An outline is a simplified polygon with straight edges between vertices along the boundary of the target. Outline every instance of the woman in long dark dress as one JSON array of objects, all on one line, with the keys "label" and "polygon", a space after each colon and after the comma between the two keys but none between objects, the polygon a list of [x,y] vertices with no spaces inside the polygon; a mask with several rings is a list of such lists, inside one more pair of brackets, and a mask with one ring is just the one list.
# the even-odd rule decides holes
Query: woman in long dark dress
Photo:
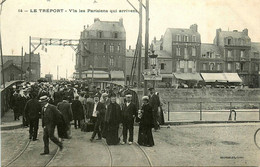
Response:
[{"label": "woman in long dark dress", "polygon": [[139,128],[138,139],[138,143],[139,145],[151,147],[154,146],[154,142],[152,133],[152,129],[154,125],[153,122],[153,115],[152,108],[149,104],[149,97],[145,96],[144,96],[142,100],[143,100],[143,104],[141,110],[139,110],[137,121],[139,122]]},{"label": "woman in long dark dress", "polygon": [[118,135],[119,125],[121,121],[121,110],[120,105],[116,103],[116,98],[115,96],[111,96],[111,103],[108,105],[106,114],[105,115],[105,126],[106,131],[105,135],[106,141],[108,145],[115,145],[119,144],[120,140],[119,136]]}]

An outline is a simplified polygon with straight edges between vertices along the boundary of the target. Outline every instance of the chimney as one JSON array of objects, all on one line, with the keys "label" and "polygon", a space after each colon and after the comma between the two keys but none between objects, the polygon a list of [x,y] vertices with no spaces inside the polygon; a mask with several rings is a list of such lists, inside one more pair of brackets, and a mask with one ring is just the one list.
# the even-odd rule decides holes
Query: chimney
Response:
[{"label": "chimney", "polygon": [[248,36],[248,29],[246,27],[242,32],[247,36]]},{"label": "chimney", "polygon": [[156,37],[154,37],[154,43],[156,43]]},{"label": "chimney", "polygon": [[131,45],[129,45],[129,50],[131,50]]},{"label": "chimney", "polygon": [[196,24],[194,24],[190,26],[190,29],[194,31],[194,32],[198,32],[198,25]]},{"label": "chimney", "polygon": [[119,23],[122,27],[123,25],[123,18],[120,18],[119,21]]},{"label": "chimney", "polygon": [[84,24],[84,31],[86,27]]},{"label": "chimney", "polygon": [[163,35],[161,35],[161,37],[160,41],[163,41]]},{"label": "chimney", "polygon": [[87,23],[87,28],[89,28],[89,25]]},{"label": "chimney", "polygon": [[217,29],[216,30],[216,39],[215,37],[216,41],[216,44],[218,47],[219,43],[219,35],[222,30],[221,29],[221,28]]},{"label": "chimney", "polygon": [[94,24],[96,21],[100,21],[100,19],[99,18],[95,18],[94,20]]}]

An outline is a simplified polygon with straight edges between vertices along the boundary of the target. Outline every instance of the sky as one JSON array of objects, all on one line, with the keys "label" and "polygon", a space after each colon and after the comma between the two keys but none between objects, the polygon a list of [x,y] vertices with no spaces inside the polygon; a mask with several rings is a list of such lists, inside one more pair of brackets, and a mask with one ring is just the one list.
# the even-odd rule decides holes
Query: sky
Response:
[{"label": "sky", "polygon": [[[83,29],[84,25],[90,25],[94,23],[94,18],[98,18],[102,21],[117,21],[123,17],[124,26],[126,31],[126,46],[131,45],[134,49],[137,39],[139,18],[138,14],[133,12],[123,13],[116,12],[111,14],[110,10],[132,10],[133,8],[128,4],[126,0],[95,0],[98,2],[93,4],[94,0],[7,0],[3,5],[1,17],[1,25],[3,55],[21,55],[21,48],[23,47],[24,51],[28,53],[29,47],[29,36],[35,37],[50,38],[79,39],[80,33]],[[220,28],[225,31],[230,30],[242,30],[248,28],[251,41],[256,42],[260,42],[260,0],[164,0],[150,0],[150,26],[149,31],[150,37],[149,42],[156,37],[158,40],[164,34],[167,28],[188,28],[193,24],[197,24],[199,33],[201,34],[202,43],[212,43],[216,32],[216,28]],[[75,63],[75,52],[70,47],[56,46],[47,46],[47,53],[43,51],[41,46],[34,53],[40,53],[41,57],[41,75],[43,76],[48,73],[53,74],[55,80],[57,77],[57,66],[59,66],[59,77],[66,77],[66,70],[68,77],[73,75]],[[57,9],[64,11],[59,13],[49,12],[40,12],[41,9]],[[108,13],[92,12],[86,12],[89,10],[108,10]],[[128,0],[138,9],[138,0]],[[145,24],[143,24],[143,33],[145,30]],[[72,9],[79,12],[69,12],[73,10]],[[86,10],[80,13],[79,10]],[[38,12],[30,12],[31,10]],[[146,0],[143,0],[144,5]]]}]

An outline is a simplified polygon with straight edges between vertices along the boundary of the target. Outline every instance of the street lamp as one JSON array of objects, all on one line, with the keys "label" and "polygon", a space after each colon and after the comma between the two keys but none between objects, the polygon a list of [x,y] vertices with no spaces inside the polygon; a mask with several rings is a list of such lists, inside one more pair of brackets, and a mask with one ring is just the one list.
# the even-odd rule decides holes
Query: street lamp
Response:
[{"label": "street lamp", "polygon": [[155,68],[157,64],[157,59],[158,55],[154,54],[154,50],[153,50],[151,55],[149,55],[150,60],[150,64],[153,70],[154,68],[155,70]]},{"label": "street lamp", "polygon": [[[156,77],[159,76],[159,72],[160,73],[158,68],[156,68],[157,64],[157,59],[158,55],[154,54],[154,50],[152,50],[152,54],[150,56],[149,54],[151,68],[151,72],[150,70],[152,76]],[[153,87],[155,87],[155,80],[153,80]]]}]

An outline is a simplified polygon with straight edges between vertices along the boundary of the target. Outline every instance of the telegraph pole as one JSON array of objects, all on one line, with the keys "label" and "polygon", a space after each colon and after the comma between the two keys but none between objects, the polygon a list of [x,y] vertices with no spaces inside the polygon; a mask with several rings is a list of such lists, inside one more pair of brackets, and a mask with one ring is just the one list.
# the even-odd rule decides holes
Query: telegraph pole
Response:
[{"label": "telegraph pole", "polygon": [[[2,70],[1,68],[2,74],[2,78],[3,88],[5,88],[5,80],[3,66],[3,56],[2,45],[1,30],[1,17],[0,19],[0,50],[1,58],[1,62]],[[0,9],[0,18],[1,16],[2,8],[3,4],[6,0],[2,0],[0,6],[1,4]]]},{"label": "telegraph pole", "polygon": [[21,49],[21,80],[23,80],[23,46]]},{"label": "telegraph pole", "polygon": [[138,50],[139,50],[138,55],[138,86],[137,84],[138,88],[141,88],[141,63],[142,47],[142,0],[139,0],[139,34],[138,39],[139,37]]},{"label": "telegraph pole", "polygon": [[31,35],[29,38],[29,74],[28,81],[31,81]]},{"label": "telegraph pole", "polygon": [[[149,45],[148,47],[149,43],[149,0],[146,0],[146,24],[145,39],[145,69],[146,69],[150,68],[148,66],[148,53]],[[144,80],[144,95],[147,95],[147,82],[148,81]]]},{"label": "telegraph pole", "polygon": [[57,80],[59,80],[59,66],[57,66]]}]

